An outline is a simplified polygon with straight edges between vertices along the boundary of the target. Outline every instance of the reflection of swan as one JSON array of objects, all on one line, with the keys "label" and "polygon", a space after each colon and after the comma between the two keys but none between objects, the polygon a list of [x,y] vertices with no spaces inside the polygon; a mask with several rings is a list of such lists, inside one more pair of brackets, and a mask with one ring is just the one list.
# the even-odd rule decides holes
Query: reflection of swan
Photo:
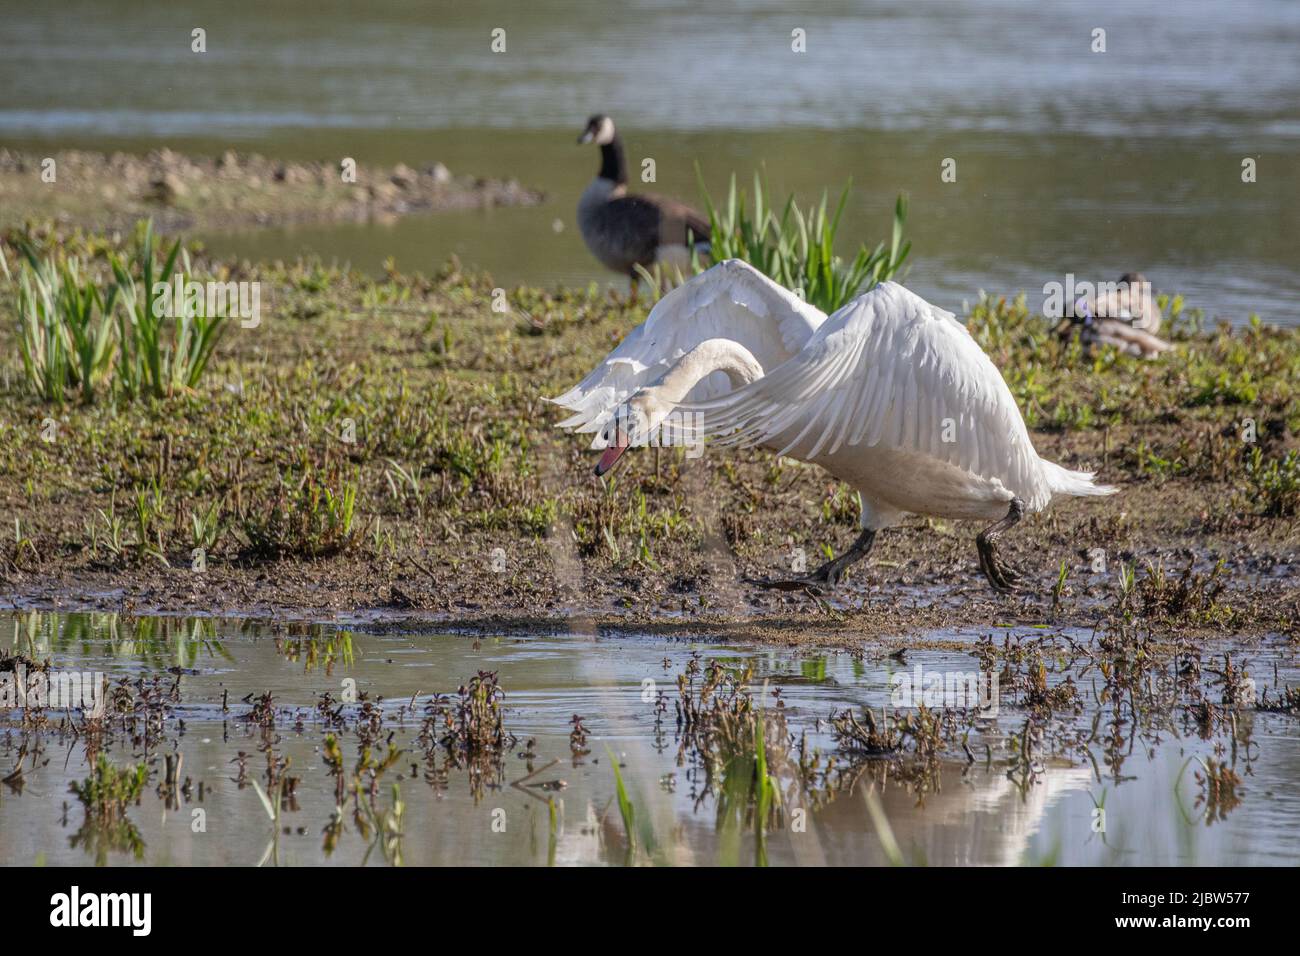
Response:
[{"label": "reflection of swan", "polygon": [[[880,797],[890,827],[906,862],[933,865],[1019,865],[1026,862],[1033,839],[1053,806],[1070,792],[1089,789],[1094,779],[1090,769],[1048,767],[1036,783],[1024,792],[999,769],[986,772],[982,767],[945,764],[939,771],[939,790],[925,795],[922,806],[906,787],[890,783]],[[843,793],[816,814],[817,832],[830,865],[885,863],[879,840],[870,827],[861,789],[868,785],[864,777],[851,794]]]},{"label": "reflection of swan", "polygon": [[[600,821],[596,807],[590,800],[576,801],[557,798],[561,811],[562,828],[557,835],[555,859],[556,865],[571,866],[588,866],[601,859],[602,838]],[[581,810],[581,816],[576,811],[570,819],[569,812]]]},{"label": "reflection of swan", "polygon": [[688,439],[712,438],[718,444],[758,445],[822,467],[860,492],[862,533],[850,550],[806,577],[773,587],[832,589],[845,569],[868,553],[878,530],[897,524],[907,514],[994,521],[977,539],[981,570],[996,589],[1010,589],[1018,575],[999,561],[993,540],[1027,513],[1041,511],[1057,496],[1106,495],[1114,490],[1095,484],[1090,473],[1070,471],[1037,455],[1016,402],[997,368],[956,318],[893,282],[884,282],[826,318],[744,262],[728,259],[663,297],[640,326],[574,389],[554,401],[576,412],[561,425],[598,433],[592,447],[605,449],[596,474],[607,472],[629,446],[656,442],[674,412],[688,416],[681,426]]},{"label": "reflection of swan", "polygon": [[[589,866],[602,862],[613,865],[622,865],[626,860],[624,855],[626,846],[623,826],[617,807],[612,804],[603,810],[591,800],[583,802],[583,817],[565,821],[556,841],[555,864],[566,866]],[[647,793],[637,792],[634,801],[638,814],[649,813],[654,822],[651,830],[661,838],[655,847],[654,862],[677,866],[700,865],[708,860],[707,856],[700,860],[694,840],[677,837],[679,825],[673,814],[673,802]],[[699,821],[690,820],[686,822],[700,827],[694,837],[707,846],[712,831]]]},{"label": "reflection of swan", "polygon": [[[988,852],[994,858],[987,861],[1000,865],[1017,865],[1025,862],[1032,838],[1038,831],[1050,809],[1067,794],[1079,790],[1087,790],[1095,781],[1092,771],[1086,767],[1049,767],[1025,793],[1002,773],[993,775],[973,789],[966,812],[944,820],[968,828],[969,852],[971,858]],[[994,840],[986,842],[990,830],[983,823],[995,820]]]}]

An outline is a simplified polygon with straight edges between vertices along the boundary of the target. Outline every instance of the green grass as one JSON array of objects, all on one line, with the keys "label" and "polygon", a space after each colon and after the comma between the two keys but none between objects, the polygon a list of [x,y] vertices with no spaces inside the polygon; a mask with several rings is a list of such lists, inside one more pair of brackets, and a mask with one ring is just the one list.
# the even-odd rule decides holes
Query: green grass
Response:
[{"label": "green grass", "polygon": [[138,230],[133,255],[127,260],[115,254],[110,260],[122,306],[117,316],[121,357],[115,369],[120,387],[130,397],[146,395],[161,399],[182,390],[193,391],[206,368],[226,321],[225,315],[206,315],[202,304],[196,310],[173,303],[173,315],[162,314],[155,304],[155,284],[172,282],[177,275],[183,284],[194,279],[189,256],[177,239],[159,262],[157,258],[157,243],[150,223],[143,223]]},{"label": "green grass", "polygon": [[1300,514],[1300,451],[1293,450],[1278,458],[1266,458],[1260,448],[1255,447],[1251,451],[1246,467],[1247,479],[1253,493],[1252,497],[1257,503],[1262,514],[1269,517],[1291,517]]},{"label": "green grass", "polygon": [[86,275],[86,268],[78,259],[54,254],[39,256],[33,246],[24,243],[19,248],[22,257],[16,280],[0,251],[0,269],[11,283],[16,281],[17,291],[18,343],[26,378],[33,391],[46,401],[61,403],[72,393],[79,390],[84,401],[90,402],[102,386],[113,359],[115,347],[113,317],[116,287],[103,290]]},{"label": "green grass", "polygon": [[717,206],[700,180],[710,224],[711,260],[738,258],[750,264],[826,313],[833,312],[882,281],[898,277],[910,250],[910,242],[902,239],[908,209],[905,195],[896,199],[891,239],[887,248],[883,241],[872,250],[863,244],[848,262],[835,252],[835,241],[852,187],[846,184],[832,212],[826,191],[817,205],[804,208],[790,194],[779,211],[769,203],[770,190],[757,173],[754,178],[752,212],[743,191],[738,193],[733,173],[725,204]]},{"label": "green grass", "polygon": [[260,508],[248,511],[242,518],[241,529],[253,556],[265,558],[292,556],[322,557],[342,551],[354,542],[355,534],[354,522],[357,493],[357,482],[342,477],[335,471],[323,474],[310,467],[299,476],[284,475],[269,509]]},{"label": "green grass", "polygon": [[31,236],[19,236],[14,243],[21,259],[15,274],[0,251],[0,270],[12,289],[24,378],[29,392],[48,402],[61,404],[77,393],[87,404],[108,391],[130,399],[145,396],[163,399],[182,391],[194,391],[206,369],[226,323],[226,315],[205,316],[203,307],[168,316],[155,306],[154,286],[178,275],[183,283],[195,279],[189,256],[177,239],[159,261],[157,243],[150,223],[141,222],[129,251],[108,250],[107,270],[90,249],[53,248],[42,252]]}]

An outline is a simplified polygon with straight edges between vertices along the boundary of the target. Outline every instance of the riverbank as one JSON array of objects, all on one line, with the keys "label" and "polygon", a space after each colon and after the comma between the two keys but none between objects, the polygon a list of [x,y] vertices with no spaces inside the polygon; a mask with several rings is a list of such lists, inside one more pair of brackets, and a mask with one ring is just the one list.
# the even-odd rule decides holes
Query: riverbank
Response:
[{"label": "riverbank", "polygon": [[97,231],[129,231],[139,218],[152,218],[159,231],[222,230],[266,226],[355,221],[390,221],[405,215],[490,206],[531,205],[542,201],[542,194],[513,180],[488,179],[455,174],[440,162],[431,160],[417,165],[369,166],[344,157],[326,162],[291,162],[228,150],[216,157],[192,157],[164,148],[141,155],[64,150],[42,155],[0,149],[0,228],[47,220]]},{"label": "riverbank", "polygon": [[[774,642],[850,644],[925,631],[1037,622],[1080,627],[1142,626],[1162,634],[1297,635],[1300,546],[1300,332],[1262,326],[1205,328],[1180,302],[1165,303],[1176,351],[1157,363],[1106,353],[1090,361],[1055,340],[1048,322],[1014,299],[985,299],[963,318],[1010,382],[1041,454],[1072,468],[1094,468],[1121,492],[1111,499],[1065,502],[1004,538],[1005,555],[1026,572],[1027,593],[1006,598],[988,590],[977,570],[973,526],[917,518],[882,535],[867,566],[856,568],[832,602],[759,590],[744,579],[786,573],[801,555],[811,567],[853,540],[857,500],[819,470],[756,452],[686,458],[682,451],[639,451],[605,483],[591,476],[592,457],[580,440],[553,427],[561,416],[542,399],[563,391],[643,318],[649,303],[630,305],[596,289],[501,289],[452,265],[432,278],[396,271],[377,279],[315,261],[248,264],[199,257],[195,274],[262,283],[263,319],[255,329],[229,323],[198,389],[166,399],[48,405],[25,389],[11,318],[0,327],[0,505],[6,528],[0,547],[0,593],[8,605],[358,620],[380,628],[440,620],[459,628],[678,630]],[[40,239],[101,269],[114,239],[54,230]],[[13,288],[1,282],[0,315],[13,316]]]}]

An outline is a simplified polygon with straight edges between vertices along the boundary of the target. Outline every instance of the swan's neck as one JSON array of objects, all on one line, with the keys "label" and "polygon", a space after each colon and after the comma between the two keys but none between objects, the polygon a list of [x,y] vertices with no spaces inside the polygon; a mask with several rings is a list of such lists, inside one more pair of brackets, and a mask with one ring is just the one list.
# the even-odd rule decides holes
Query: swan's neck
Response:
[{"label": "swan's neck", "polygon": [[733,388],[738,388],[762,377],[765,371],[748,349],[731,339],[717,338],[704,341],[682,356],[657,386],[661,399],[674,405],[681,403],[696,385],[713,372],[722,371],[729,376]]}]

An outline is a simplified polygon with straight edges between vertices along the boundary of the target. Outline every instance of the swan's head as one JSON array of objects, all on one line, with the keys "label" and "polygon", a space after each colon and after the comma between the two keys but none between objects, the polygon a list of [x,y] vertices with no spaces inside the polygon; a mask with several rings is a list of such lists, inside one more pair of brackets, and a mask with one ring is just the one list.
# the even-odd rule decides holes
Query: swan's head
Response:
[{"label": "swan's head", "polygon": [[597,114],[590,117],[583,132],[578,139],[579,144],[595,143],[602,146],[612,143],[616,134],[614,123],[609,116],[602,114]]},{"label": "swan's head", "polygon": [[668,440],[664,423],[675,407],[674,403],[665,398],[660,387],[652,386],[638,391],[617,408],[605,424],[603,434],[606,441],[605,449],[595,469],[596,476],[602,476],[610,470],[628,448],[680,443]]}]

